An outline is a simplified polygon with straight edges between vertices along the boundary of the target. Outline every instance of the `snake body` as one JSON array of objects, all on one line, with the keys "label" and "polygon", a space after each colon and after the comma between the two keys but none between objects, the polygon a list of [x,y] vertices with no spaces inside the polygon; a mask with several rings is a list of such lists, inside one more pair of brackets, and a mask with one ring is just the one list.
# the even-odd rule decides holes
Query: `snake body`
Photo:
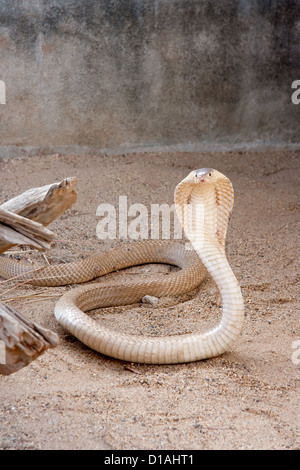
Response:
[{"label": "snake body", "polygon": [[[0,257],[0,275],[7,278],[17,276],[22,280],[32,279],[32,283],[39,285],[60,285],[84,282],[112,271],[135,265],[155,262],[172,264],[181,267],[180,271],[170,274],[136,282],[123,282],[116,285],[94,284],[76,288],[63,295],[55,306],[55,317],[68,331],[89,347],[105,355],[132,362],[159,364],[184,363],[216,356],[228,350],[239,336],[243,323],[244,311],[242,295],[236,278],[227,260],[225,252],[225,240],[233,204],[233,189],[229,179],[215,169],[202,169],[193,171],[177,185],[174,196],[177,215],[194,250],[187,250],[183,244],[158,240],[138,242],[125,246],[123,244],[106,253],[70,264],[44,267],[33,276],[29,271],[33,269],[4,257]],[[222,317],[219,324],[206,332],[163,337],[145,337],[116,332],[100,325],[84,313],[95,308],[129,304],[141,301],[143,296],[150,295],[159,297],[178,294],[192,290],[200,284],[208,270],[219,288],[222,299]]]}]

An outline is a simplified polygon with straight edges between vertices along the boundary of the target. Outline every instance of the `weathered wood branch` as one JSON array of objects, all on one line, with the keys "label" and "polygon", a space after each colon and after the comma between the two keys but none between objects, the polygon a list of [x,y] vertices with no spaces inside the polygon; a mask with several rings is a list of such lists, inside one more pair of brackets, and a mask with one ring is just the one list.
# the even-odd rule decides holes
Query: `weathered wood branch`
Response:
[{"label": "weathered wood branch", "polygon": [[26,366],[48,349],[57,346],[58,342],[58,337],[55,333],[36,324],[25,318],[23,315],[7,305],[0,304],[0,374],[9,375]]},{"label": "weathered wood branch", "polygon": [[[17,244],[27,244],[39,249],[48,249],[55,235],[45,227],[58,217],[77,201],[77,193],[75,189],[77,178],[67,178],[60,182],[38,188],[33,188],[1,205],[0,210],[0,254]],[[28,320],[20,313],[8,306],[0,303],[0,374],[8,375],[26,366],[49,348],[55,347],[58,343],[58,337],[55,333],[40,326]]]},{"label": "weathered wood branch", "polygon": [[39,250],[49,249],[51,243],[55,237],[54,233],[44,227],[43,225],[13,213],[4,210],[0,208],[0,253],[3,252],[2,249],[9,245],[21,244],[28,245]]},{"label": "weathered wood branch", "polygon": [[[10,200],[0,206],[0,209],[11,212],[46,226],[58,217],[77,201],[77,192],[75,188],[78,180],[74,177],[63,179],[61,182],[52,184],[37,188],[33,188]],[[0,236],[0,253],[2,253],[19,242],[1,240]]]}]

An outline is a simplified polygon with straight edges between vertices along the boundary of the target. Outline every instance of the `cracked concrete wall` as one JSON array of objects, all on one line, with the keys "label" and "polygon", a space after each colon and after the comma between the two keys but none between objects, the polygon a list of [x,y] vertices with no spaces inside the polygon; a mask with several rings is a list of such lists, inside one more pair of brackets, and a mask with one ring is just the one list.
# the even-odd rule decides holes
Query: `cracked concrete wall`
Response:
[{"label": "cracked concrete wall", "polygon": [[299,0],[142,0],[0,0],[0,79],[6,84],[6,104],[0,104],[0,155],[58,151],[81,151],[90,148],[101,150],[133,150],[139,148],[180,148],[184,149],[233,148],[256,144],[265,145],[297,144],[299,140],[300,107],[292,103],[292,82],[300,78],[300,4]]}]

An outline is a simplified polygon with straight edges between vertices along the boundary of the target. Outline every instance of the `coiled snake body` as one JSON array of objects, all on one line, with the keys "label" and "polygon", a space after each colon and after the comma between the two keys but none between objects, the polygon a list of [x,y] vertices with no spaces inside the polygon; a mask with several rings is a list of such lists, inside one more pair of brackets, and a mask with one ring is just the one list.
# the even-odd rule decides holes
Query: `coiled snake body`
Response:
[{"label": "coiled snake body", "polygon": [[[216,170],[210,169],[194,170],[176,186],[175,193],[175,202],[176,212],[193,249],[188,251],[183,244],[158,240],[138,242],[126,246],[122,245],[106,253],[65,265],[55,265],[42,268],[31,282],[37,285],[61,285],[85,282],[109,272],[129,266],[154,262],[174,264],[182,269],[167,276],[139,282],[128,282],[115,285],[94,284],[76,288],[62,296],[55,307],[55,317],[67,330],[89,347],[103,354],[126,361],[157,364],[184,363],[216,356],[228,350],[238,337],[242,327],[244,312],[243,301],[240,288],[227,260],[225,252],[225,241],[229,220],[233,205],[233,189],[229,179]],[[116,332],[100,325],[84,313],[95,308],[128,304],[139,302],[146,294],[159,297],[178,294],[192,290],[200,284],[205,276],[207,270],[211,274],[219,289],[222,299],[222,317],[219,324],[206,332],[163,337],[145,337]],[[18,275],[21,280],[32,279],[32,274],[27,272],[32,268],[4,257],[0,257],[0,275],[6,278]]]}]

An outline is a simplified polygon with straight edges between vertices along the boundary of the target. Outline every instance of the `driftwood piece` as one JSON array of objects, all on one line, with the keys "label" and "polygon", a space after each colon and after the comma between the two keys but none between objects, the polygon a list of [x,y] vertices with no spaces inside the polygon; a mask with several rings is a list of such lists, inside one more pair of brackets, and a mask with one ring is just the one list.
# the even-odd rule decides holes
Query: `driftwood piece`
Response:
[{"label": "driftwood piece", "polygon": [[[38,188],[33,188],[1,205],[0,210],[0,254],[17,244],[27,244],[39,249],[48,249],[55,235],[45,227],[58,217],[77,201],[77,193],[75,189],[77,178],[71,177],[60,182]],[[0,303],[0,374],[8,375],[26,366],[49,348],[55,347],[58,343],[58,337],[55,333],[40,326],[28,320],[20,313],[8,306]]]},{"label": "driftwood piece", "polygon": [[[37,188],[33,188],[10,200],[0,206],[0,209],[11,212],[46,226],[58,217],[77,201],[77,192],[75,188],[78,181],[76,177],[69,177],[60,182]],[[18,243],[9,243],[0,239],[0,253],[2,253]]]},{"label": "driftwood piece", "polygon": [[54,233],[44,227],[43,225],[16,214],[4,210],[0,208],[0,254],[1,252],[1,244],[3,246],[19,244],[29,245],[34,248],[41,250],[49,249],[50,245],[54,238]]},{"label": "driftwood piece", "polygon": [[55,333],[36,324],[25,318],[23,315],[7,305],[0,304],[0,374],[9,375],[26,366],[48,349],[57,346],[58,342],[58,337]]}]

